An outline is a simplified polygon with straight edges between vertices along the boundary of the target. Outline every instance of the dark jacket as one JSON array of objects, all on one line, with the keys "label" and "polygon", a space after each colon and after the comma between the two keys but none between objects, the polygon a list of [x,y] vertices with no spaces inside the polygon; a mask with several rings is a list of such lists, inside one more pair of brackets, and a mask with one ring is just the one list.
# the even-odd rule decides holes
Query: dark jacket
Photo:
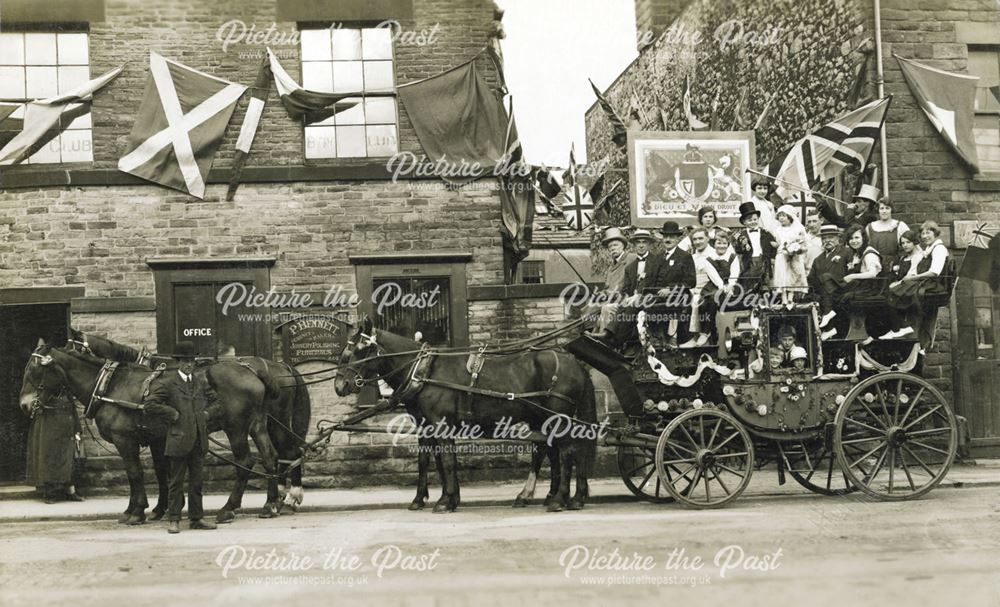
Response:
[{"label": "dark jacket", "polygon": [[652,269],[646,265],[647,284],[645,288],[660,289],[667,287],[682,286],[689,289],[695,287],[697,279],[694,261],[692,255],[676,246],[670,258],[666,260],[666,253],[660,254]]},{"label": "dark jacket", "polygon": [[165,453],[171,457],[184,457],[195,448],[200,448],[204,454],[208,452],[206,402],[204,380],[195,375],[187,382],[183,381],[177,370],[170,370],[162,380],[154,382],[149,395],[145,400],[146,406],[166,406],[175,409],[179,414],[177,418],[168,428]]},{"label": "dark jacket", "polygon": [[[751,260],[753,256],[752,243],[745,227],[737,231],[733,240],[733,246],[734,250],[740,258],[740,265],[741,273],[745,273],[751,268]],[[775,258],[777,250],[775,245],[776,239],[770,232],[760,227],[760,245],[763,259],[767,261],[764,265],[766,275],[769,276],[771,269],[771,261]]]},{"label": "dark jacket", "polygon": [[859,214],[855,209],[853,205],[848,205],[841,214],[834,206],[825,200],[820,199],[817,203],[817,211],[824,218],[826,223],[832,224],[842,228],[846,228],[854,224],[858,224],[866,226],[877,218],[877,205],[870,204]]},{"label": "dark jacket", "polygon": [[641,281],[638,276],[638,267],[639,261],[637,257],[633,259],[625,268],[624,283],[621,292],[626,295],[632,295],[636,293],[642,293],[643,289],[651,285],[651,279],[655,277],[658,265],[663,259],[663,254],[647,253],[645,275]]},{"label": "dark jacket", "polygon": [[812,290],[818,292],[820,289],[822,276],[828,275],[837,283],[842,285],[844,277],[847,273],[847,268],[853,258],[853,254],[846,246],[839,245],[829,253],[824,250],[814,261],[808,277],[808,284]]}]

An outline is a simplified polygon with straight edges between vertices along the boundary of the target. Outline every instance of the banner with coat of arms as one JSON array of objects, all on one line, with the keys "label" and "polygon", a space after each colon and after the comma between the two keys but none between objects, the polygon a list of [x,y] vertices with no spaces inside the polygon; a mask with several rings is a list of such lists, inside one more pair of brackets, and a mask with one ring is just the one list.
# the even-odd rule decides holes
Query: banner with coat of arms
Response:
[{"label": "banner with coat of arms", "polygon": [[707,206],[713,208],[721,224],[738,224],[738,206],[752,197],[748,169],[755,168],[753,131],[714,132],[629,132],[628,149],[631,195],[631,218],[634,226],[659,227],[667,218],[684,223],[696,223],[698,209]]}]

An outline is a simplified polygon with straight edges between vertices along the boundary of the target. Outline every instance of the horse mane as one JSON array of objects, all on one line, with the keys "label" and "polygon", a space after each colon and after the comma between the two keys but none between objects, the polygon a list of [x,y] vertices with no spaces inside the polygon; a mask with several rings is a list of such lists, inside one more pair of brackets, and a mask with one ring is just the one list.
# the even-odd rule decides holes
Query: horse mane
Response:
[{"label": "horse mane", "polygon": [[[112,360],[114,359],[103,358],[87,353],[68,348],[52,348],[55,350],[95,366],[103,366],[107,360]],[[147,367],[133,362],[118,362],[118,368],[143,372],[148,372],[151,370]]]},{"label": "horse mane", "polygon": [[139,359],[140,350],[99,335],[93,335],[87,336],[84,332],[71,327],[71,333],[74,339],[80,341],[86,341],[93,351],[100,350],[104,352],[99,355],[109,359],[124,362],[133,362]]}]

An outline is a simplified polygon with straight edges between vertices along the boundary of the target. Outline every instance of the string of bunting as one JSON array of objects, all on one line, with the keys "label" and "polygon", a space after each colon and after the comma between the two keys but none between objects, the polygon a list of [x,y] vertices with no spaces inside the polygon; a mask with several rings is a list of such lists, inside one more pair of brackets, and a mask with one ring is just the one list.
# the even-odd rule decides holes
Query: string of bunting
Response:
[{"label": "string of bunting", "polygon": [[656,357],[656,349],[649,343],[646,325],[646,318],[645,311],[639,311],[637,315],[637,326],[640,342],[647,353],[647,361],[651,368],[658,376],[660,383],[671,386],[689,387],[697,383],[706,369],[710,369],[723,376],[727,377],[732,373],[731,369],[714,361],[710,355],[703,353],[696,370],[693,374],[686,376],[680,376],[673,374],[665,364]]}]

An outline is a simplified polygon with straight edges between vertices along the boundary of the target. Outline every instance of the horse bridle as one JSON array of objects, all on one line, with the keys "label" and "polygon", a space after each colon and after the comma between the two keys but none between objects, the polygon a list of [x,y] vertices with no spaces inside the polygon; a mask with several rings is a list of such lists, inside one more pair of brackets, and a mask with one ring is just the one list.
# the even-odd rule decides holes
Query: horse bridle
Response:
[{"label": "horse bridle", "polygon": [[[383,353],[381,345],[377,343],[376,335],[373,331],[372,335],[368,335],[359,331],[356,339],[350,339],[346,342],[346,346],[351,349],[355,350],[360,347],[367,348],[374,346],[375,350],[374,356],[367,356],[362,358],[362,360],[373,359],[380,359]],[[349,364],[345,367],[355,375],[353,382],[357,388],[361,388],[370,383],[377,382],[380,377],[369,379],[364,378],[354,365]]]},{"label": "horse bridle", "polygon": [[43,399],[43,395],[47,394],[51,394],[57,399],[63,395],[67,387],[64,375],[61,379],[58,391],[54,391],[46,386],[44,381],[52,360],[52,356],[40,354],[37,352],[32,352],[31,357],[40,359],[39,365],[43,368],[41,377],[37,383],[30,384],[35,390],[35,397],[32,401],[31,406],[31,416],[34,417],[35,413],[38,408],[46,408],[48,401]]}]

